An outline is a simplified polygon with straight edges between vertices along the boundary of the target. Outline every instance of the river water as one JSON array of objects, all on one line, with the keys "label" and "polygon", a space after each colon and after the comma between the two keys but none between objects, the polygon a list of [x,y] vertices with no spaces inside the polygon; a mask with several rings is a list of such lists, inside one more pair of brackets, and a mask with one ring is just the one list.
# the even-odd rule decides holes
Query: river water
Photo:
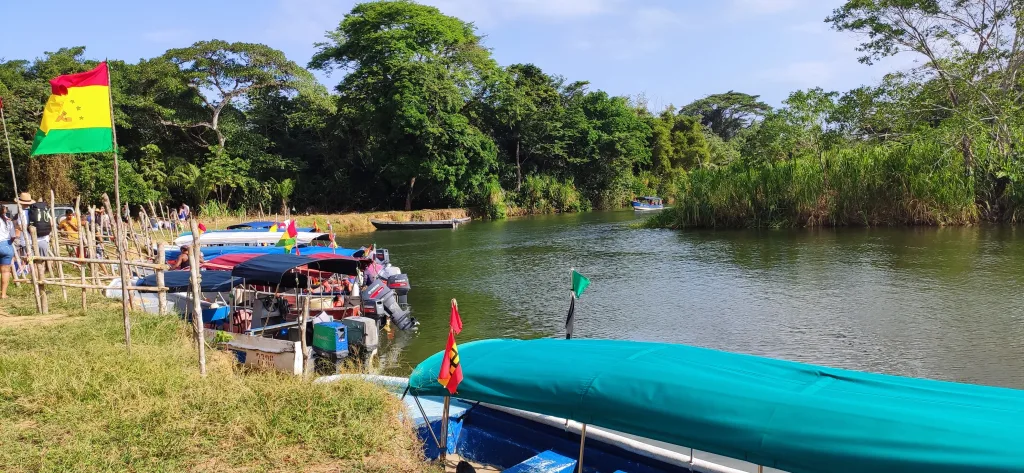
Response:
[{"label": "river water", "polygon": [[674,231],[630,228],[639,219],[630,211],[543,216],[472,223],[455,230],[402,231],[347,235],[338,239],[343,246],[356,247],[372,242],[391,251],[392,261],[411,277],[410,305],[421,324],[417,332],[399,334],[384,348],[382,357],[389,373],[406,376],[414,365],[445,346],[450,298],[457,298],[465,327],[458,342],[497,337],[564,337],[564,319],[569,303],[570,267],[589,277],[592,283],[578,303],[574,336],[679,343],[858,370],[1024,389],[1024,230],[1010,227]]}]

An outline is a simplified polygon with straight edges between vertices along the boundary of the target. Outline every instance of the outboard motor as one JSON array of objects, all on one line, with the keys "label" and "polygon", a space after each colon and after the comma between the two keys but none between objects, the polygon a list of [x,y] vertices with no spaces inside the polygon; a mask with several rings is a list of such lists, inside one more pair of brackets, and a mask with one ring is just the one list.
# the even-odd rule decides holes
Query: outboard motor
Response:
[{"label": "outboard motor", "polygon": [[381,326],[389,316],[400,330],[409,330],[416,325],[415,319],[409,315],[409,310],[401,308],[394,293],[381,279],[375,279],[371,284],[362,290],[361,297],[362,311],[366,316],[375,318]]},{"label": "outboard motor", "polygon": [[382,248],[378,248],[372,256],[373,259],[378,262],[384,266],[390,265],[390,261],[389,250]]},{"label": "outboard motor", "polygon": [[411,287],[408,276],[404,274],[395,274],[387,277],[387,286],[396,293],[399,305],[404,308],[408,309],[408,294]]},{"label": "outboard motor", "polygon": [[376,321],[370,318],[361,316],[359,317],[349,317],[342,319],[341,323],[347,327],[349,350],[350,355],[360,361],[366,362],[376,354],[379,342],[379,333]]}]

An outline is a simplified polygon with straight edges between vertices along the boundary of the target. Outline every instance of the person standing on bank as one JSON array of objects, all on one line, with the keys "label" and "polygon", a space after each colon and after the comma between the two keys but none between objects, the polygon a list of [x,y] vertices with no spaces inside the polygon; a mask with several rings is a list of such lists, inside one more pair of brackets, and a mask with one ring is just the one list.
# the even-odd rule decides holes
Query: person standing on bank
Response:
[{"label": "person standing on bank", "polygon": [[6,210],[0,211],[0,299],[8,299],[7,291],[12,275],[12,265],[15,254],[13,245],[15,233],[14,224]]},{"label": "person standing on bank", "polygon": [[[25,250],[25,254],[31,254],[32,243],[29,228],[35,227],[40,256],[46,257],[50,256],[49,247],[49,238],[53,226],[50,217],[49,208],[45,202],[36,202],[28,192],[21,192],[17,201],[22,210],[18,220],[19,224],[16,231],[19,237],[19,243]],[[40,271],[45,270],[46,264],[40,263]]]}]

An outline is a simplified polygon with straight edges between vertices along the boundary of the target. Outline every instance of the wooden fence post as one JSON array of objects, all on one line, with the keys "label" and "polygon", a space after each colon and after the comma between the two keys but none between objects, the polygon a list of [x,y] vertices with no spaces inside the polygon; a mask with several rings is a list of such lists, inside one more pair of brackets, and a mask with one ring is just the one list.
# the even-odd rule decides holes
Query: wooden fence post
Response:
[{"label": "wooden fence post", "polygon": [[307,295],[304,300],[300,317],[300,331],[301,367],[303,375],[306,371],[306,366],[307,340],[306,336],[307,330],[307,320],[309,319],[310,309],[310,297]]},{"label": "wooden fence post", "polygon": [[192,233],[193,244],[189,248],[190,253],[189,258],[191,277],[191,288],[193,303],[193,322],[194,332],[198,349],[200,375],[205,377],[206,373],[205,344],[205,339],[203,333],[201,300],[202,296],[201,285],[201,278],[199,268],[200,251],[198,247],[198,227],[194,217],[189,220]]},{"label": "wooden fence post", "polygon": [[35,276],[34,280],[40,299],[40,311],[43,315],[48,314],[48,298],[43,278],[45,277],[44,270],[40,270],[38,265],[34,258],[40,256],[38,242],[37,231],[35,226],[29,226],[29,230],[31,239],[32,251],[32,255],[29,259],[31,268]]},{"label": "wooden fence post", "polygon": [[[94,259],[100,259],[97,250],[97,233],[96,235],[97,221],[96,210],[95,206],[90,205],[88,209],[90,216],[87,227],[88,229],[87,242],[89,254],[89,258]],[[90,263],[90,272],[93,277],[93,283],[97,285],[99,284],[99,265],[96,263]]]},{"label": "wooden fence post", "polygon": [[[51,219],[51,232],[50,245],[51,255],[56,256],[60,256],[60,233],[59,229],[54,227],[58,224],[57,223],[55,212],[55,192],[51,188],[50,193],[50,202],[49,211]],[[59,261],[56,265],[58,269],[57,274],[62,281],[65,277],[64,264]],[[61,286],[62,299],[67,304],[67,291],[65,287]]]},{"label": "wooden fence post", "polygon": [[[166,292],[160,291],[158,294],[158,313],[163,316],[166,312]],[[157,248],[156,263],[160,265],[166,264],[165,252],[165,247],[163,243],[158,243]],[[158,288],[163,288],[165,285],[165,278],[164,269],[155,269],[157,285]]]},{"label": "wooden fence post", "polygon": [[[39,289],[38,278],[35,265],[33,258],[32,240],[31,235],[23,235],[24,239],[24,247],[26,254],[24,264],[28,271],[33,291],[37,313],[42,313],[43,309],[41,295]],[[31,232],[30,227],[25,226],[24,231]]]},{"label": "wooden fence post", "polygon": [[[88,258],[85,249],[85,240],[86,230],[83,228],[80,207],[81,196],[76,196],[75,207],[75,218],[78,219],[78,256],[84,260],[79,263],[80,283],[84,286],[86,283],[86,262],[85,258]],[[81,303],[83,312],[87,310],[87,289],[83,287],[81,294]]]},{"label": "wooden fence post", "polygon": [[115,243],[115,248],[118,254],[119,268],[122,292],[122,310],[124,321],[125,340],[127,351],[131,354],[131,323],[129,311],[129,306],[131,295],[127,289],[128,283],[127,279],[126,252],[121,236],[120,215],[112,213],[109,198],[106,194],[103,194],[103,198],[104,206],[110,214]]}]

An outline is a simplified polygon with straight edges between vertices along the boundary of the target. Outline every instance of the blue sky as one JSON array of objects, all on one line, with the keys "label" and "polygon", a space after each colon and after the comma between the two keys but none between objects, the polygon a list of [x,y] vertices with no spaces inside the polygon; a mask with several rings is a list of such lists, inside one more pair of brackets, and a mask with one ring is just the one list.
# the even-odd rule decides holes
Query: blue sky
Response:
[{"label": "blue sky", "polygon": [[[816,86],[832,90],[844,90],[877,82],[886,72],[914,64],[905,58],[896,58],[871,67],[857,63],[856,37],[830,30],[823,20],[842,0],[422,0],[444,12],[475,23],[499,63],[533,62],[549,73],[562,75],[571,80],[584,80],[615,95],[645,95],[652,110],[671,104],[682,105],[708,94],[733,90],[759,95],[775,106],[793,90]],[[291,59],[305,65],[326,30],[333,29],[356,2],[352,0],[185,0],[141,2],[137,0],[47,1],[47,10],[57,16],[44,23],[34,2],[9,0],[0,37],[0,58],[34,58],[63,46],[86,45],[88,57],[132,60],[158,55],[167,49],[214,38],[232,41],[262,42],[284,51]],[[321,78],[331,88],[340,80],[337,75]]]}]

